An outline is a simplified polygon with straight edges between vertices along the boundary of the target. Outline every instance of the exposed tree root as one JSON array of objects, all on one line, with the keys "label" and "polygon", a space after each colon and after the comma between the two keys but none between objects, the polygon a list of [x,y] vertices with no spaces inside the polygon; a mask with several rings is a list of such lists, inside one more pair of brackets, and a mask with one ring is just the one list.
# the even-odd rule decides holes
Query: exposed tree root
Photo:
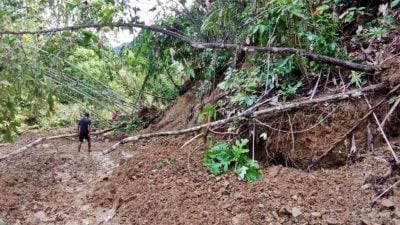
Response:
[{"label": "exposed tree root", "polygon": [[[47,137],[43,137],[39,138],[32,142],[2,157],[0,157],[0,162],[8,158],[19,154],[22,153],[30,148],[31,148],[45,141],[53,140],[62,138],[75,137],[79,135],[76,133],[71,133],[73,134],[68,134],[58,135]],[[113,127],[115,128],[111,128],[95,132],[91,133],[91,135],[98,135],[103,134],[109,132],[118,128],[119,127]]]},{"label": "exposed tree root", "polygon": [[181,149],[182,149],[186,146],[188,145],[195,140],[203,136],[204,134],[205,133],[200,133],[198,134],[183,144],[180,148]]},{"label": "exposed tree root", "polygon": [[262,116],[273,113],[281,112],[317,103],[326,102],[338,101],[361,96],[368,92],[375,91],[383,88],[386,86],[383,84],[378,84],[376,85],[372,85],[364,88],[352,90],[347,92],[331,95],[325,96],[318,98],[294,102],[289,103],[253,112],[252,114],[246,114],[240,113],[239,115],[224,119],[181,130],[160,132],[142,134],[128,137],[118,142],[108,149],[104,150],[102,154],[107,154],[117,149],[119,145],[147,138],[163,136],[179,135],[196,131],[200,130],[204,128],[210,128],[218,126],[229,123],[234,121],[238,121],[245,120]]},{"label": "exposed tree root", "polygon": [[[312,169],[314,165],[322,159],[324,158],[335,149],[337,145],[341,143],[345,138],[355,131],[355,129],[359,126],[372,114],[373,114],[376,109],[380,106],[387,101],[388,97],[395,92],[400,88],[400,84],[399,84],[391,90],[386,96],[366,113],[360,120],[355,123],[351,129],[350,129],[343,135],[326,151],[321,155],[315,158],[312,162],[308,167],[308,170]],[[400,164],[399,160],[397,156],[393,150],[392,149],[392,154],[396,162],[396,164]]]},{"label": "exposed tree root", "polygon": [[382,121],[380,125],[382,128],[385,127],[385,123],[389,118],[390,120],[390,118],[395,110],[399,104],[400,103],[400,99],[399,96],[393,105],[390,109],[386,116],[385,117]]},{"label": "exposed tree root", "polygon": [[223,49],[247,52],[264,52],[284,55],[295,54],[307,58],[311,60],[318,61],[342,67],[353,70],[371,73],[375,72],[375,68],[370,65],[356,63],[318,54],[300,49],[281,47],[271,47],[247,46],[234,44],[214,43],[207,43],[197,42],[185,36],[173,31],[154,25],[147,25],[135,23],[128,23],[120,22],[118,23],[96,24],[92,24],[69,26],[44,30],[30,31],[1,31],[0,35],[11,35],[34,34],[42,34],[58,32],[69,30],[77,30],[89,28],[116,27],[130,27],[146,29],[156,32],[164,34],[182,41],[194,48],[199,49]]},{"label": "exposed tree root", "polygon": [[374,205],[381,197],[385,195],[389,192],[395,187],[400,184],[400,181],[395,182],[393,185],[392,185],[386,189],[380,194],[375,198],[372,200],[371,205]]},{"label": "exposed tree root", "polygon": [[[400,162],[397,155],[396,154],[390,142],[387,137],[386,133],[384,131],[378,118],[374,112],[372,114],[377,124],[379,130],[381,134],[388,146],[396,163],[397,164],[395,165],[400,164]],[[364,97],[366,102],[370,109],[372,109],[372,107],[367,97],[365,95]]]}]

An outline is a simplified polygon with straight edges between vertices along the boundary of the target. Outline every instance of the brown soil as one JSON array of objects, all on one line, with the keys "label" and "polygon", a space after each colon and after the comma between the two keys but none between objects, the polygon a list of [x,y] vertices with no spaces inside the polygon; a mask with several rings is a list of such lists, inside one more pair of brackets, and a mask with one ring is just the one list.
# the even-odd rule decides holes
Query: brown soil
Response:
[{"label": "brown soil", "polygon": [[[393,192],[379,200],[375,206],[370,204],[373,198],[385,188],[400,179],[398,175],[391,178],[382,185],[376,183],[376,177],[383,175],[389,167],[386,162],[391,155],[385,147],[377,148],[372,152],[368,152],[362,144],[357,145],[359,151],[360,161],[354,164],[344,164],[334,169],[321,169],[309,172],[290,167],[279,165],[268,166],[271,161],[262,164],[262,179],[249,183],[238,180],[237,176],[231,172],[218,177],[212,176],[201,164],[201,154],[205,146],[201,140],[196,140],[183,149],[179,149],[192,136],[166,137],[141,140],[133,144],[128,144],[108,155],[102,155],[101,151],[113,144],[103,140],[94,140],[92,153],[76,151],[76,140],[61,139],[42,144],[19,155],[0,162],[0,217],[11,224],[247,224],[400,224],[400,187],[395,188]],[[278,135],[265,128],[258,127],[258,133],[268,132],[270,144],[260,144],[259,149],[268,149],[270,154],[280,149],[300,162],[302,158],[306,160],[327,148],[358,119],[363,116],[368,107],[360,100],[352,102],[342,102],[333,114],[326,119],[323,126],[318,126],[308,132],[295,135],[295,148],[293,153],[290,136]],[[193,120],[193,94],[188,93],[178,100],[177,104],[169,110],[161,121],[142,132],[161,130],[173,130],[185,127]],[[337,106],[333,105],[328,107],[321,106],[289,113],[293,130],[301,130],[313,126],[322,112],[327,113]],[[10,146],[0,147],[0,157],[37,138],[38,134],[27,133],[19,137],[16,143]],[[280,122],[269,124],[283,130],[291,130],[284,113]],[[355,133],[358,141],[365,140],[365,126]],[[326,160],[335,160],[337,155],[341,156],[339,149]],[[264,118],[263,122],[273,121],[271,118]],[[280,121],[278,115],[274,121]],[[347,153],[348,149],[341,149]]]},{"label": "brown soil", "polygon": [[[111,144],[103,141],[99,141],[94,138],[93,143],[94,152],[88,154],[85,144],[81,153],[77,153],[77,140],[63,139],[45,143],[29,150],[22,154],[0,162],[0,216],[9,224],[97,224],[101,223],[111,216],[111,210],[91,205],[91,196],[95,189],[102,184],[104,178],[110,175],[113,169],[118,165],[118,161],[126,156],[130,157],[134,154],[122,149],[123,154],[116,159],[109,156],[103,156],[100,151]],[[16,143],[10,146],[0,148],[0,155],[2,156],[37,139],[39,134],[27,133],[18,138]]]},{"label": "brown soil", "polygon": [[[330,148],[334,142],[341,139],[346,132],[368,112],[369,108],[364,99],[359,99],[326,105],[317,105],[302,109],[279,115],[270,116],[262,119],[264,123],[269,125],[269,127],[262,125],[256,124],[258,134],[266,133],[268,138],[266,142],[259,140],[257,144],[258,151],[262,156],[261,160],[274,164],[278,163],[302,168],[306,168],[311,162],[314,156],[320,155]],[[373,146],[377,146],[382,142],[381,137],[377,130],[376,122],[372,117],[358,128],[354,134],[354,139],[358,153],[364,153],[367,148],[368,125],[373,138],[372,141]],[[337,147],[329,157],[319,163],[319,167],[333,167],[345,164],[352,146],[352,135]],[[375,112],[381,121],[388,109],[385,105]],[[369,103],[373,105],[377,103],[372,100]],[[380,99],[378,93],[375,99]],[[387,129],[392,128],[388,125]]]},{"label": "brown soil", "polygon": [[193,109],[195,105],[196,100],[195,93],[191,92],[188,92],[183,95],[179,97],[176,103],[170,106],[164,117],[161,120],[161,121],[154,125],[151,125],[148,130],[143,131],[145,132],[158,130],[160,131],[171,130],[176,130],[184,128],[184,127],[192,125],[190,122],[194,117],[193,113]]},{"label": "brown soil", "polygon": [[[383,188],[367,183],[373,175],[382,175],[387,168],[378,157],[388,154],[382,149],[365,156],[363,162],[333,170],[319,170],[308,173],[297,169],[279,166],[264,167],[262,180],[250,183],[239,181],[235,175],[231,173],[216,178],[209,174],[201,165],[201,151],[197,150],[201,143],[196,143],[182,151],[176,149],[187,139],[177,139],[163,138],[151,141],[143,141],[135,145],[138,155],[117,168],[107,183],[94,195],[101,207],[116,208],[116,216],[111,220],[111,224],[329,224],[355,224],[362,219],[369,224],[375,222],[379,224],[390,224],[396,220],[394,209],[383,209],[379,204],[373,207],[369,205],[376,194],[375,189]],[[396,189],[394,195],[389,198],[392,203],[400,206],[400,189]],[[294,208],[300,209],[301,214],[294,218]],[[162,145],[162,150],[158,149]]]},{"label": "brown soil", "polygon": [[[387,59],[382,62],[380,66],[381,72],[381,76],[383,81],[390,83],[391,86],[394,86],[400,83],[400,56],[389,56]],[[400,43],[400,38],[399,41]]]}]

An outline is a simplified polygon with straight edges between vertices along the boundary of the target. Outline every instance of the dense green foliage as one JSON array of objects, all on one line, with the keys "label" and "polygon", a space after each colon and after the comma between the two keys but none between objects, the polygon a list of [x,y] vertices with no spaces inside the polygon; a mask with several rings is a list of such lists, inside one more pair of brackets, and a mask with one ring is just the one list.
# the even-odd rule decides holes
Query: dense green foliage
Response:
[{"label": "dense green foliage", "polygon": [[[263,53],[245,53],[238,51],[214,50],[195,50],[176,39],[147,30],[141,30],[130,43],[113,48],[108,40],[111,32],[123,28],[107,28],[81,30],[76,32],[68,31],[39,35],[3,35],[0,39],[0,140],[11,140],[13,132],[23,123],[37,123],[53,112],[57,104],[79,104],[82,110],[105,115],[117,109],[128,116],[144,105],[154,105],[160,108],[167,106],[182,90],[183,84],[193,80],[199,84],[197,96],[200,100],[216,87],[229,91],[229,101],[224,106],[245,109],[255,104],[262,96],[273,93],[285,101],[296,95],[299,89],[313,85],[317,77],[322,73],[321,82],[339,73],[335,67],[308,60],[296,55],[275,55]],[[295,47],[338,58],[353,59],[347,55],[349,49],[344,41],[350,39],[355,43],[369,41],[384,45],[388,35],[398,28],[398,21],[390,11],[398,12],[399,1],[391,1],[391,5],[385,4],[362,5],[362,1],[346,1],[333,0],[313,1],[301,0],[213,1],[209,4],[200,0],[185,6],[183,1],[162,8],[168,11],[154,23],[160,26],[180,33],[196,41],[266,46]],[[86,1],[2,0],[0,4],[0,30],[35,30],[74,24],[118,22],[142,22],[137,13],[139,9],[126,0],[102,0]],[[344,77],[357,84],[362,81],[362,74],[350,72],[350,77]],[[210,111],[200,122],[216,114]],[[128,118],[132,124],[138,123],[137,118]]]},{"label": "dense green foliage", "polygon": [[[143,82],[149,72],[153,75],[148,84],[143,104],[154,104],[162,107],[176,95],[176,91],[166,76],[157,76],[150,62],[152,47],[139,40],[145,40],[150,43],[149,34],[140,33],[144,39],[136,38],[137,44],[130,44],[131,48],[124,48],[122,53],[109,44],[105,32],[110,29],[106,28],[101,31],[83,30],[76,32],[63,32],[40,36],[33,35],[11,36],[1,37],[0,46],[1,59],[0,64],[0,98],[0,140],[11,140],[13,134],[22,123],[30,125],[37,123],[44,128],[53,125],[64,124],[65,119],[44,119],[55,110],[55,103],[68,104],[74,103],[79,105],[80,112],[72,114],[78,118],[84,111],[89,111],[97,118],[106,118],[99,115],[104,110],[113,111],[118,110],[127,114],[139,106],[135,101]],[[139,9],[130,8],[125,1],[105,1],[92,1],[89,6],[81,1],[69,1],[62,3],[58,3],[51,1],[1,1],[0,6],[1,30],[39,29],[69,22],[77,23],[108,22],[112,19],[117,20],[134,21],[138,19],[134,12]],[[67,125],[73,120],[69,117]]]},{"label": "dense green foliage", "polygon": [[224,172],[228,171],[229,168],[232,167],[234,172],[242,179],[249,181],[253,181],[258,179],[261,175],[259,168],[258,162],[254,160],[248,159],[247,154],[250,150],[245,147],[249,141],[246,139],[242,139],[240,140],[236,140],[235,144],[231,146],[223,142],[215,144],[203,153],[203,164],[211,173],[215,175],[219,175]]}]

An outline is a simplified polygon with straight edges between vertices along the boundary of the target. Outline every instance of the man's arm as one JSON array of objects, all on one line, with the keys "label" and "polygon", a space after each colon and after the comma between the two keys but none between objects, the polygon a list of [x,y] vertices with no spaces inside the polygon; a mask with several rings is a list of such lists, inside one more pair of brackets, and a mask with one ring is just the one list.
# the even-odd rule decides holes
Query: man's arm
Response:
[{"label": "man's arm", "polygon": [[79,135],[80,131],[80,122],[78,122],[77,132]]},{"label": "man's arm", "polygon": [[89,123],[88,128],[88,134],[92,133],[91,132],[91,125]]}]

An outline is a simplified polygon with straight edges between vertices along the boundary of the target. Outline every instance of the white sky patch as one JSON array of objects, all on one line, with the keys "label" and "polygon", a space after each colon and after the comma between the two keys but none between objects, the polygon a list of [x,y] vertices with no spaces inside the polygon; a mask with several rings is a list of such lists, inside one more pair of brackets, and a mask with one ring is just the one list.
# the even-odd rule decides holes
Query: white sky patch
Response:
[{"label": "white sky patch", "polygon": [[[129,4],[132,7],[136,7],[141,9],[137,14],[140,18],[139,20],[144,22],[148,25],[154,24],[155,20],[159,19],[159,15],[163,13],[168,13],[166,14],[173,13],[165,8],[167,8],[172,6],[182,8],[178,3],[179,0],[130,0]],[[135,28],[132,35],[129,30],[123,30],[117,31],[113,33],[106,33],[106,36],[110,42],[111,46],[115,47],[122,44],[131,42],[134,37],[141,29]],[[190,6],[193,0],[189,0],[185,5]],[[150,10],[156,7],[156,10]]]}]

